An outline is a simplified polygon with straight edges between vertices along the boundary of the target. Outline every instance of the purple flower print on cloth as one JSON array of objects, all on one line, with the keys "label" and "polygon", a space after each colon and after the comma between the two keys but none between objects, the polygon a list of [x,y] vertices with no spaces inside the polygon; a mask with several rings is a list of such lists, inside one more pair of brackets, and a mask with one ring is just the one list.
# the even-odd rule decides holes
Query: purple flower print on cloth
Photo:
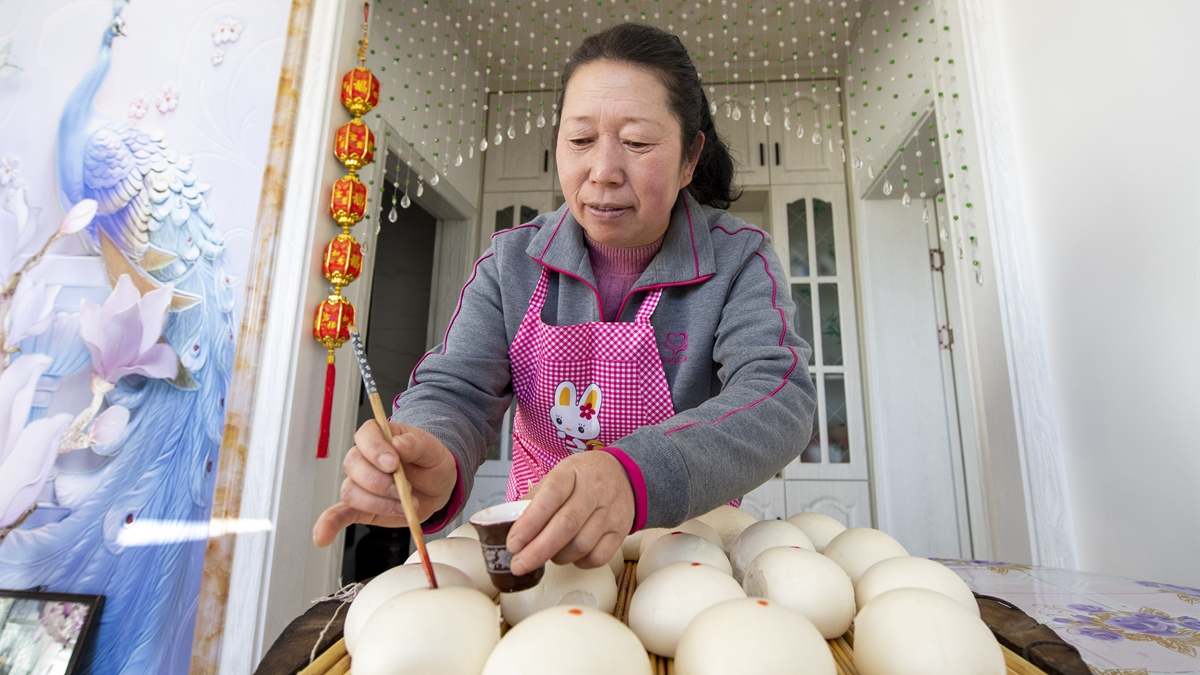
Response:
[{"label": "purple flower print on cloth", "polygon": [[1078,631],[1079,634],[1087,637],[1103,641],[1116,642],[1126,639],[1118,633],[1112,631],[1088,628],[1080,628]]},{"label": "purple flower print on cloth", "polygon": [[1116,616],[1107,620],[1105,624],[1125,631],[1150,635],[1169,636],[1179,635],[1176,622],[1166,617],[1142,612],[1137,612],[1126,616]]},{"label": "purple flower print on cloth", "polygon": [[[1091,613],[1101,613],[1105,611],[1104,608],[1095,605],[1081,604],[1071,604],[1066,606],[1076,611]],[[1083,620],[1087,620],[1086,616]]]}]

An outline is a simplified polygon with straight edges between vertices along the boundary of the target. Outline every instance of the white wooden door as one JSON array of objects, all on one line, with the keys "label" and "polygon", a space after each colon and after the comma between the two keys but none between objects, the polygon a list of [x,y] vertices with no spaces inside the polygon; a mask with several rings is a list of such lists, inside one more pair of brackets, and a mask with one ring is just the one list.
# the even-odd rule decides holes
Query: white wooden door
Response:
[{"label": "white wooden door", "polygon": [[810,82],[780,82],[767,85],[772,123],[769,127],[769,160],[770,180],[773,185],[788,185],[822,183],[843,183],[845,179],[842,139],[840,98],[836,90],[837,82],[833,80]]},{"label": "white wooden door", "polygon": [[898,198],[860,201],[856,226],[863,302],[864,350],[867,359],[866,380],[869,391],[874,494],[878,527],[899,540],[913,556],[959,557],[970,554],[961,451],[951,349],[947,349],[953,324],[948,318],[944,289],[945,264],[940,253],[932,253],[927,224],[923,220],[924,204],[919,200],[906,208]]},{"label": "white wooden door", "polygon": [[[714,119],[715,126],[728,145],[736,167],[735,186],[767,186],[770,182],[770,170],[768,164],[768,141],[767,128],[759,117],[755,123],[750,122],[748,86],[716,85],[711,93],[705,92],[716,103],[718,109]],[[739,119],[735,120],[732,112],[735,106],[740,110]]]},{"label": "white wooden door", "polygon": [[[517,94],[515,106],[513,96],[493,93],[488,98],[489,103],[487,136],[489,144],[485,156],[484,193],[510,192],[551,191],[554,187],[554,154],[550,145],[551,125],[539,128],[531,120],[530,131],[526,134],[527,110],[533,118],[537,113],[525,102],[525,94]],[[496,143],[498,133],[502,142]],[[510,128],[514,136],[509,137]]]},{"label": "white wooden door", "polygon": [[496,232],[530,222],[535,216],[553,210],[555,200],[552,192],[548,191],[532,192],[485,193],[482,200],[479,251],[485,251],[490,245],[491,236]]},{"label": "white wooden door", "polygon": [[871,511],[864,414],[859,361],[856,297],[846,193],[843,185],[774,186],[772,188],[773,242],[784,266],[796,311],[795,323],[800,336],[814,348],[807,367],[817,389],[818,403],[811,437],[799,440],[803,447],[800,456],[783,470],[785,515],[816,509],[850,525],[870,523]]}]

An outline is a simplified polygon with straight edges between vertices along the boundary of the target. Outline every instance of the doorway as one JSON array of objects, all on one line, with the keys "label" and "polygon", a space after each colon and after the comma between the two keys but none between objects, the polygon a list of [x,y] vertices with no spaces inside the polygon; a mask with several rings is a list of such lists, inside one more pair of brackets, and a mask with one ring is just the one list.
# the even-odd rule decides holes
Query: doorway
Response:
[{"label": "doorway", "polygon": [[973,558],[972,502],[979,499],[978,481],[967,480],[973,473],[967,459],[975,456],[969,382],[963,362],[961,334],[965,325],[959,293],[963,262],[944,222],[942,175],[936,147],[940,137],[931,111],[918,121],[895,157],[884,166],[900,170],[882,174],[863,190],[857,204],[856,230],[863,295],[865,378],[868,394],[877,526],[899,540],[912,555]]},{"label": "doorway", "polygon": [[[385,183],[377,215],[380,230],[374,242],[370,303],[365,339],[365,349],[384,405],[389,409],[394,398],[406,389],[410,374],[427,350],[431,296],[433,290],[438,223],[435,217],[415,203],[406,208],[400,206],[401,196],[393,183]],[[410,537],[407,529],[360,525],[347,529],[341,574],[347,582],[360,582],[404,562],[410,552]],[[356,429],[374,417],[370,404],[360,386]]]}]

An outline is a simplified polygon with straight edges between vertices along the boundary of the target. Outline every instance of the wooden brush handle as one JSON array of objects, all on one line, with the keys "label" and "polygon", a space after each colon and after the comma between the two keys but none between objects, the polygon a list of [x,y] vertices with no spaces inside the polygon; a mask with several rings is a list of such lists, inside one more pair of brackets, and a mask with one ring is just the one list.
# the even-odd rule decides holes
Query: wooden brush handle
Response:
[{"label": "wooden brush handle", "polygon": [[[415,543],[431,589],[438,587],[432,563],[427,552],[418,514],[412,496],[412,490],[403,468],[403,464],[397,457],[397,468],[393,476],[409,529]],[[393,437],[391,432],[389,419],[385,413],[379,396],[377,392],[369,394],[369,398],[375,419],[385,439],[390,445]]]}]

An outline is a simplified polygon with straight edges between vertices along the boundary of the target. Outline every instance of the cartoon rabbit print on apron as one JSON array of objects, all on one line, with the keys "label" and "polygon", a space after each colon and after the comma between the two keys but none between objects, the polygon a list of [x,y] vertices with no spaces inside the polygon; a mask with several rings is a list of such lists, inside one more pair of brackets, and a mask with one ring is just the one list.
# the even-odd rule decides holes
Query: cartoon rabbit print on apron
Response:
[{"label": "cartoon rabbit print on apron", "polygon": [[552,406],[549,413],[551,420],[557,429],[558,437],[565,439],[565,448],[572,452],[582,452],[603,445],[598,439],[601,432],[600,418],[599,414],[602,402],[602,393],[599,386],[592,384],[585,389],[579,399],[576,399],[576,388],[572,382],[563,382],[556,387],[555,397],[556,405]]}]

